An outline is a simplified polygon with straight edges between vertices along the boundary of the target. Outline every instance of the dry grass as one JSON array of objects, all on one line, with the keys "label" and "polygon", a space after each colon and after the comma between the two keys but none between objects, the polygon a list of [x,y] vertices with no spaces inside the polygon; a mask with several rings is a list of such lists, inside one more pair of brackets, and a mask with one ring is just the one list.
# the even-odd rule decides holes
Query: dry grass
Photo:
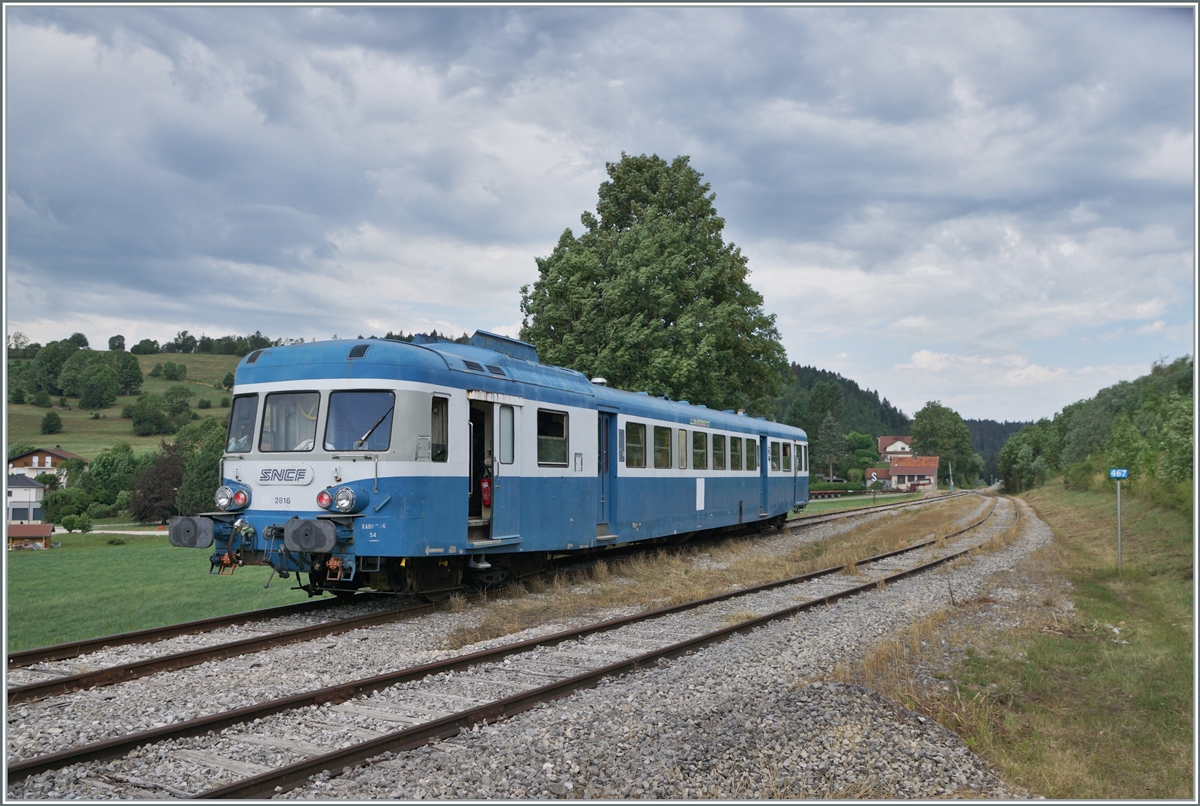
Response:
[{"label": "dry grass", "polygon": [[488,607],[478,609],[480,616],[476,624],[459,628],[447,636],[445,647],[454,649],[512,634],[546,623],[595,616],[605,609],[620,608],[655,609],[841,565],[852,564],[864,557],[891,550],[958,529],[979,504],[975,499],[958,499],[915,510],[906,510],[821,541],[805,544],[784,556],[763,554],[757,539],[733,538],[704,549],[714,564],[727,567],[699,568],[692,561],[698,550],[686,549],[649,551],[616,560],[599,560],[588,569],[568,574],[561,572],[548,581],[531,577],[525,584],[494,592]]},{"label": "dry grass", "polygon": [[[1139,501],[1129,507],[1126,522],[1126,557],[1134,556],[1122,576],[1115,575],[1114,503],[1100,494],[1065,492],[1055,483],[1028,495],[1019,527],[1014,521],[982,548],[995,551],[1013,543],[1030,520],[1030,503],[1054,532],[1055,540],[996,581],[996,598],[986,593],[895,634],[862,659],[832,668],[831,678],[869,687],[959,733],[973,750],[1000,769],[1010,784],[1049,798],[1091,799],[1194,798],[1193,752],[1192,593],[1193,553],[1191,525],[1186,518]],[[1069,599],[1074,610],[1059,609]]]}]

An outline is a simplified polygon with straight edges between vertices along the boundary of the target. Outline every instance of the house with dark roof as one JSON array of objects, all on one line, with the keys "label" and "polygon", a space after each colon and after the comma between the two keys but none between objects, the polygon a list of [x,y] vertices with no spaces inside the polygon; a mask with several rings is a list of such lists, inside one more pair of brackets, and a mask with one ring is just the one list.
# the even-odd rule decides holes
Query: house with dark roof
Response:
[{"label": "house with dark roof", "polygon": [[46,489],[45,485],[24,475],[8,475],[6,486],[6,521],[11,524],[41,523],[44,517],[42,502]]},{"label": "house with dark roof", "polygon": [[65,471],[60,469],[62,463],[70,459],[81,459],[85,464],[89,461],[83,457],[68,451],[63,450],[60,445],[52,449],[37,448],[8,460],[8,476],[23,475],[31,479],[40,474],[52,472],[58,474],[61,482],[65,482]]},{"label": "house with dark roof", "polygon": [[911,457],[893,457],[889,468],[892,480],[893,489],[912,491],[937,489],[937,475],[939,463],[939,456],[929,456]]}]

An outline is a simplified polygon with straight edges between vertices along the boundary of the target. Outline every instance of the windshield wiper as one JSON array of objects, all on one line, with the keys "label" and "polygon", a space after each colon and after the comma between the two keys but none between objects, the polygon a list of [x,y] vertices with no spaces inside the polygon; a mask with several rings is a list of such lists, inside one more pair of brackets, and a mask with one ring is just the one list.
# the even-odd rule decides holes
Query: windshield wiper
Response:
[{"label": "windshield wiper", "polygon": [[364,445],[366,441],[374,431],[392,412],[395,406],[394,401],[392,405],[360,439],[355,442],[356,446],[360,447]]}]

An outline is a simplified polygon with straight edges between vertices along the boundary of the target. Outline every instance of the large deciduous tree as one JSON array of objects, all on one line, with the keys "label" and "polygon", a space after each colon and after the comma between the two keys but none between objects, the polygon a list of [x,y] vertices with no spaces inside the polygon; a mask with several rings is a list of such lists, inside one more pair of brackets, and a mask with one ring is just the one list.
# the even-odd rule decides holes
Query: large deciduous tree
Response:
[{"label": "large deciduous tree", "polygon": [[543,361],[574,368],[589,376],[603,376],[612,386],[682,399],[720,409],[737,407],[762,412],[777,393],[787,362],[773,318],[762,311],[762,297],[747,283],[747,260],[736,246],[721,239],[724,222],[716,213],[709,185],[683,155],[669,164],[658,156],[623,156],[619,162],[606,165],[610,180],[600,185],[596,216],[585,211],[580,218],[586,230],[577,238],[566,229],[549,257],[536,259],[539,276],[532,289],[522,286],[523,338],[535,344]]},{"label": "large deciduous tree", "polygon": [[912,428],[912,449],[920,456],[939,456],[939,477],[948,482],[951,463],[959,468],[960,475],[977,469],[969,429],[959,414],[935,401],[931,401],[914,416]]}]

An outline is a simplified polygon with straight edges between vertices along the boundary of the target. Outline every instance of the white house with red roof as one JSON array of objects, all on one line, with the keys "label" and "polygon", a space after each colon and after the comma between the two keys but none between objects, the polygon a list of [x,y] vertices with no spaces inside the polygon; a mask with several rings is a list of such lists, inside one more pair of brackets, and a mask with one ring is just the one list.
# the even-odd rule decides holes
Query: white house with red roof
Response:
[{"label": "white house with red roof", "polygon": [[877,438],[877,448],[881,461],[889,461],[891,458],[899,456],[912,456],[911,436],[882,436]]},{"label": "white house with red roof", "polygon": [[937,489],[937,475],[939,463],[939,456],[902,456],[892,458],[889,469],[891,476],[893,489],[912,491]]}]

